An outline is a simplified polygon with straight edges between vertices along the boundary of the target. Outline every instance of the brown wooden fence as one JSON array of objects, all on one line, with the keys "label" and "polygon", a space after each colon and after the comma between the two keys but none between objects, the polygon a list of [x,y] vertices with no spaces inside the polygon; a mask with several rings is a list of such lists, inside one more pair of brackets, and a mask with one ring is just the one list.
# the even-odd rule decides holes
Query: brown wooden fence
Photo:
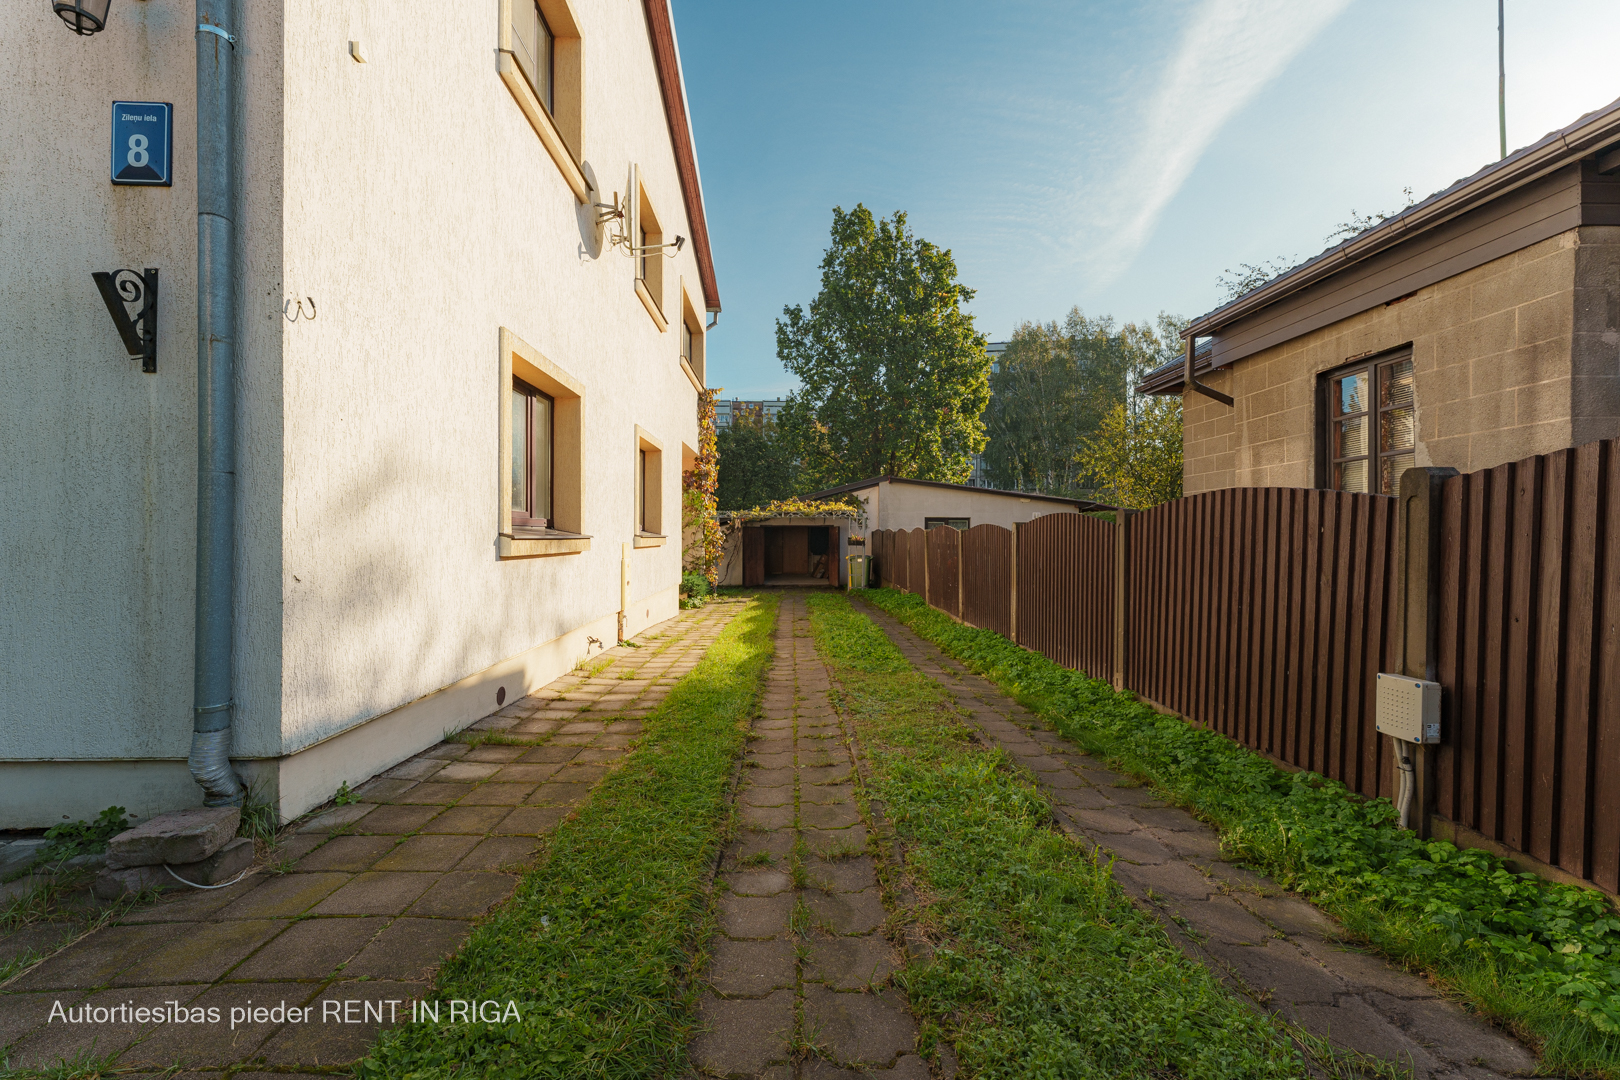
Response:
[{"label": "brown wooden fence", "polygon": [[1440,501],[1441,543],[1437,667],[1449,706],[1443,743],[1437,756],[1437,811],[1495,840],[1615,891],[1620,888],[1620,459],[1620,444],[1605,441],[1445,480]]},{"label": "brown wooden fence", "polygon": [[999,526],[982,524],[961,533],[961,552],[962,620],[970,625],[988,629],[1008,637],[1013,634],[1012,619],[1013,550],[1011,531]]},{"label": "brown wooden fence", "polygon": [[958,619],[961,617],[961,557],[960,532],[953,528],[936,528],[922,533],[928,569],[927,599],[930,605]]},{"label": "brown wooden fence", "polygon": [[1368,796],[1390,793],[1389,749],[1374,728],[1373,694],[1378,672],[1398,670],[1398,641],[1393,629],[1395,498],[1301,489],[1228,489],[1175,500],[1130,519],[1128,636],[1124,665],[1126,685],[1155,702],[1278,760],[1341,780]]},{"label": "brown wooden fence", "polygon": [[[920,593],[926,586],[932,605],[1099,678],[1115,677],[1147,699],[1282,762],[1333,777],[1366,796],[1392,794],[1392,751],[1375,729],[1375,677],[1413,664],[1406,626],[1413,609],[1398,587],[1404,528],[1394,498],[1302,489],[1231,489],[1190,496],[1129,517],[1123,527],[1079,514],[1047,515],[1011,531],[981,524],[965,534],[873,533],[882,583]],[[1420,507],[1428,528],[1439,530],[1435,560],[1409,588],[1430,589],[1433,645],[1418,644],[1418,656],[1444,688],[1443,742],[1429,754],[1434,814],[1614,892],[1620,891],[1620,441],[1598,443],[1435,482],[1436,497]],[[1409,518],[1418,486],[1409,472],[1402,488]],[[1115,547],[1126,536],[1123,566]]]},{"label": "brown wooden fence", "polygon": [[1102,519],[1076,513],[1048,514],[1019,526],[1017,538],[1017,641],[1060,664],[1107,679],[1113,671],[1113,642],[1115,575],[1114,562],[1115,526]]}]

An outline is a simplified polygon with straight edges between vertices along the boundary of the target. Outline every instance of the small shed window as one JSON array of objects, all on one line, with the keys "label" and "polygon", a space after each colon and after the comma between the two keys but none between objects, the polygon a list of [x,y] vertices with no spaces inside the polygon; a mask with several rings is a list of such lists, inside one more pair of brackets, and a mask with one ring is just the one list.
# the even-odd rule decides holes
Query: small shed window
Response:
[{"label": "small shed window", "polygon": [[1320,434],[1326,449],[1326,486],[1337,490],[1390,495],[1397,494],[1401,473],[1415,465],[1416,432],[1413,365],[1410,350],[1386,359],[1371,361],[1330,373],[1325,378],[1324,431]]},{"label": "small shed window", "polygon": [[926,517],[924,525],[925,530],[931,530],[940,526],[947,526],[964,532],[971,527],[970,518],[940,517]]}]

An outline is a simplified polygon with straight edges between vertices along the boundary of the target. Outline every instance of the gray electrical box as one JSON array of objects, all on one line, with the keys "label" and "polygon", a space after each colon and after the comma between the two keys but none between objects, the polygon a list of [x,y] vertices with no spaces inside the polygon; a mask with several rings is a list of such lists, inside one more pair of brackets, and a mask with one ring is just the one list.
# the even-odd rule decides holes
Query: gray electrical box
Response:
[{"label": "gray electrical box", "polygon": [[1400,675],[1381,673],[1377,676],[1376,711],[1376,728],[1380,732],[1411,743],[1438,744],[1441,740],[1441,686],[1437,683]]}]

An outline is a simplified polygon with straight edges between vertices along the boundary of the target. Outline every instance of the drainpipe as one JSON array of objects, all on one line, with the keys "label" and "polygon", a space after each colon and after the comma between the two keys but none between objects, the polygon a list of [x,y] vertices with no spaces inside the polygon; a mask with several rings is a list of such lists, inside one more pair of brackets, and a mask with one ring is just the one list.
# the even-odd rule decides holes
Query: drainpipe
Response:
[{"label": "drainpipe", "polygon": [[197,285],[198,293],[198,473],[194,671],[194,731],[189,763],[192,776],[203,789],[207,806],[241,805],[244,790],[231,765],[235,488],[234,302],[234,50],[232,0],[197,0],[196,69],[198,245]]},{"label": "drainpipe", "polygon": [[1184,366],[1184,380],[1187,387],[1223,404],[1229,408],[1235,405],[1233,399],[1224,393],[1198,382],[1194,374],[1194,360],[1196,335],[1188,335]]}]

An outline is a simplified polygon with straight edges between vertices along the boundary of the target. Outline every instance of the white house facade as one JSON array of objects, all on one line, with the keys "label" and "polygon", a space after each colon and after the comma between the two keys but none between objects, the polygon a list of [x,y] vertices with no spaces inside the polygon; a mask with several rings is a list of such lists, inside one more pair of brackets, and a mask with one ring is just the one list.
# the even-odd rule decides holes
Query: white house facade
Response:
[{"label": "white house facade", "polygon": [[[7,359],[0,414],[0,718],[0,828],[35,828],[120,805],[139,817],[204,801],[188,763],[198,711],[194,603],[198,561],[199,363],[198,73],[204,49],[223,49],[234,70],[234,542],[229,632],[229,759],[249,792],[292,817],[546,683],[598,648],[674,615],[679,604],[681,475],[694,456],[706,326],[719,305],[672,24],[665,0],[471,0],[450,4],[115,0],[104,31],[75,37],[39,1],[0,23],[0,91],[13,106],[0,151],[0,355]],[[107,157],[114,101],[173,104],[172,186],[115,186]],[[155,373],[129,357],[91,272],[159,269]],[[224,33],[197,29],[204,6]]]}]

